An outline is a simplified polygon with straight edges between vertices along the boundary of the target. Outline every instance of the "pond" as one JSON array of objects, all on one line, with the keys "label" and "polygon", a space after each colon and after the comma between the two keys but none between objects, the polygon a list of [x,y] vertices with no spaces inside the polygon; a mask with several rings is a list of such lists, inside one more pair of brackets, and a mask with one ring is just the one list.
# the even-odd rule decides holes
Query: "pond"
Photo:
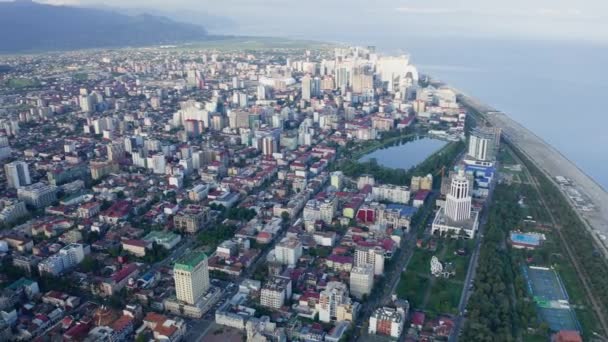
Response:
[{"label": "pond", "polygon": [[358,162],[366,162],[372,159],[376,159],[379,165],[391,168],[396,168],[409,169],[419,164],[446,145],[446,141],[424,137],[409,141],[396,141],[395,144],[378,149],[360,158]]}]

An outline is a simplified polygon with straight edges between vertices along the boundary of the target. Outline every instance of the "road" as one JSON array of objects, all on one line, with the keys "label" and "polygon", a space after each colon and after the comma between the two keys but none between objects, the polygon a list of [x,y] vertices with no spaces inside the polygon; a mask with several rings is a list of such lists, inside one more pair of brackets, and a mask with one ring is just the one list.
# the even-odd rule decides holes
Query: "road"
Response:
[{"label": "road", "polygon": [[[582,212],[573,207],[574,210],[594,238],[596,243],[608,260],[608,240],[602,240],[599,235],[608,236],[608,192],[601,186],[558,151],[533,133],[503,113],[499,112],[452,88],[461,95],[460,99],[463,104],[482,114],[483,118],[492,125],[503,129],[503,138],[521,152],[543,172],[553,183],[559,187],[555,180],[555,176],[562,176],[571,180],[579,191],[593,204],[595,210],[588,212]],[[571,204],[573,204],[567,196],[565,196]]]},{"label": "road", "polygon": [[487,220],[487,208],[489,203],[491,203],[491,195],[493,191],[491,189],[490,194],[486,200],[480,216],[480,222],[477,234],[475,248],[471,256],[468,267],[458,308],[458,315],[455,320],[455,326],[453,331],[448,340],[449,342],[453,342],[457,341],[466,319],[465,316],[465,309],[472,292],[471,288],[474,280],[478,264],[478,258],[480,253],[480,249],[483,241],[483,237]]},{"label": "road", "polygon": [[407,234],[401,244],[395,256],[395,264],[392,265],[393,270],[387,273],[383,288],[379,289],[376,287],[369,299],[363,303],[359,314],[355,323],[356,328],[355,330],[354,341],[361,337],[359,327],[369,320],[369,318],[375,309],[381,306],[386,305],[390,302],[392,296],[396,291],[402,273],[407,267],[414,252],[416,240],[416,232],[420,229],[424,229],[429,216],[426,216],[434,205],[437,195],[435,192],[429,198],[427,203],[424,208],[426,219],[421,222],[415,227],[411,227],[411,232]]},{"label": "road", "polygon": [[[568,178],[575,186],[594,206],[594,210],[590,212],[582,212],[577,209],[573,202],[568,196],[564,196],[593,238],[596,245],[606,258],[608,258],[608,248],[605,241],[600,239],[600,235],[608,235],[608,192],[558,151],[527,129],[503,113],[485,105],[457,90],[452,88],[459,96],[459,100],[466,106],[479,113],[481,118],[490,124],[503,130],[503,138],[507,143],[520,152],[532,163],[556,186],[560,188],[556,181],[556,176],[562,176]],[[580,279],[586,294],[594,310],[598,316],[598,320],[603,330],[608,331],[608,323],[599,304],[591,294],[588,277],[585,270],[580,267],[569,245],[567,240],[545,202],[543,194],[538,186],[537,180],[529,175],[532,184],[551,217],[552,222]]]}]

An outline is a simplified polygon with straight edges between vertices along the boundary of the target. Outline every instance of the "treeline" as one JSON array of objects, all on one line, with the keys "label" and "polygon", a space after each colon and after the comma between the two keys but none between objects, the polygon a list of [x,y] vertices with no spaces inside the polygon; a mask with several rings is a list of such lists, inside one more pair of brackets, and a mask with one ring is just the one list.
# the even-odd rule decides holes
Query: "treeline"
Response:
[{"label": "treeline", "polygon": [[461,338],[464,341],[513,341],[517,339],[514,333],[520,321],[516,314],[517,306],[514,300],[512,284],[514,279],[514,275],[509,250],[505,242],[508,231],[517,226],[521,220],[522,211],[518,204],[518,192],[501,183],[495,189],[494,200],[489,213],[484,240],[480,251],[478,267],[474,284],[474,291],[467,304],[468,316]]},{"label": "treeline", "polygon": [[602,253],[599,251],[594,243],[593,238],[583,224],[574,210],[564,197],[560,190],[533,164],[529,162],[525,156],[520,155],[520,157],[526,164],[532,175],[538,180],[540,186],[540,190],[544,195],[545,201],[549,209],[557,222],[561,227],[562,232],[568,239],[566,242],[572,250],[574,256],[584,272],[589,282],[593,297],[599,301],[600,307],[606,315],[606,308],[608,308],[608,272],[608,265]]},{"label": "treeline", "polygon": [[[345,160],[337,169],[341,170],[344,174],[350,177],[358,177],[364,174],[371,174],[379,183],[384,183],[400,185],[409,185],[412,177],[418,175],[435,174],[444,167],[451,164],[462,151],[464,151],[465,143],[461,141],[450,144],[437,153],[428,158],[420,164],[407,170],[390,168],[379,165],[374,158],[366,162],[358,162],[355,160]],[[433,186],[439,187],[440,181],[435,181]]]}]

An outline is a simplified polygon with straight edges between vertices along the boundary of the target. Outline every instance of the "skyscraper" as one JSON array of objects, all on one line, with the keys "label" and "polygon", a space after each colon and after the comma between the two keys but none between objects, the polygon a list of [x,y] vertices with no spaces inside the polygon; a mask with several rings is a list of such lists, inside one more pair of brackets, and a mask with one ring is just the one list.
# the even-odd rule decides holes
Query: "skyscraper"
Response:
[{"label": "skyscraper", "polygon": [[203,252],[193,251],[177,261],[174,266],[174,277],[177,299],[186,303],[193,305],[206,293],[210,286],[207,257]]},{"label": "skyscraper", "polygon": [[498,144],[496,140],[500,141],[500,131],[490,128],[473,128],[470,133],[468,155],[480,161],[489,161],[494,159]]},{"label": "skyscraper", "polygon": [[432,233],[434,234],[438,232],[442,235],[450,234],[460,236],[467,238],[473,238],[478,228],[479,222],[478,223],[479,212],[472,210],[471,202],[472,200],[470,193],[470,181],[463,170],[459,170],[457,174],[452,176],[450,187],[449,191],[446,196],[446,201],[443,207],[437,213],[432,225]]},{"label": "skyscraper", "polygon": [[14,161],[16,162],[9,163],[5,165],[5,171],[9,188],[19,188],[31,184],[31,180],[29,171],[28,164],[22,161]]},{"label": "skyscraper", "polygon": [[463,170],[459,170],[458,174],[452,179],[450,192],[446,195],[445,212],[446,216],[452,220],[459,221],[469,219],[471,214],[471,197],[469,193],[469,181],[466,177]]},{"label": "skyscraper", "polygon": [[310,100],[312,95],[312,81],[311,76],[307,75],[302,78],[301,84],[302,82],[302,99],[305,100]]}]

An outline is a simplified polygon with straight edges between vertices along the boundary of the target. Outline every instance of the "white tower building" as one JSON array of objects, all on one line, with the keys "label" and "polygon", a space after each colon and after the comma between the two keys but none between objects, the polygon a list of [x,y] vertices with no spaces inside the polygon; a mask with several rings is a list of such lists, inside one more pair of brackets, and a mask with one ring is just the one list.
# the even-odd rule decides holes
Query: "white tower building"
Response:
[{"label": "white tower building", "polygon": [[469,193],[469,182],[465,175],[463,170],[459,170],[458,174],[452,179],[450,192],[446,195],[445,212],[447,217],[454,221],[461,221],[469,219],[471,215],[471,197]]}]

